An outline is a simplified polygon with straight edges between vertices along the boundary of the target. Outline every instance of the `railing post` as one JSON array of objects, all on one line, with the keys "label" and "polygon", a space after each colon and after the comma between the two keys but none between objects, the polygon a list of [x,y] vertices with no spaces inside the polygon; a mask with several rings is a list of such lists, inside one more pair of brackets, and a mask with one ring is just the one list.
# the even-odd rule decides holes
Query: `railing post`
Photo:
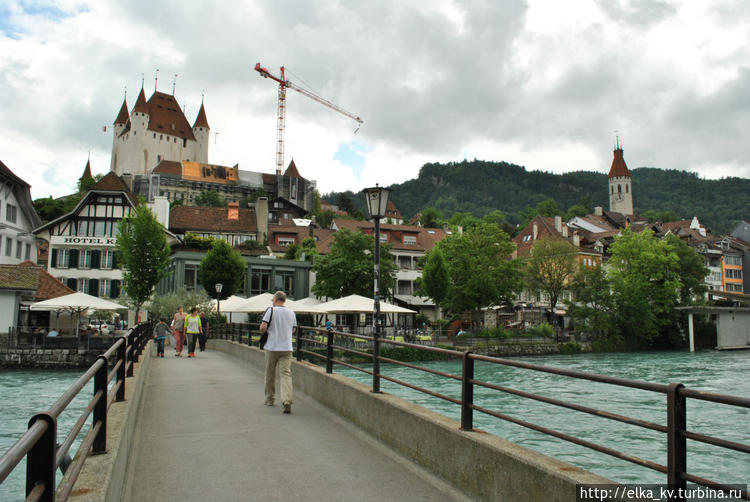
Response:
[{"label": "railing post", "polygon": [[302,361],[302,350],[301,352],[302,344],[301,334],[302,330],[299,325],[296,328],[296,359],[298,362]]},{"label": "railing post", "polygon": [[[133,362],[133,358],[134,348],[133,344],[134,338],[132,329],[126,336],[126,351],[124,360],[124,364],[127,366],[128,362]],[[132,377],[134,369],[134,364],[131,364],[127,367],[126,374],[127,377]]]},{"label": "railing post", "polygon": [[127,359],[126,355],[127,343],[127,336],[120,336],[119,338],[122,342],[117,350],[117,361],[121,363],[117,371],[116,381],[120,383],[119,387],[116,394],[116,401],[120,402],[125,400],[126,371]]},{"label": "railing post", "polygon": [[131,355],[133,364],[130,371],[128,376],[132,376],[132,369],[135,363],[139,361],[140,350],[139,348],[141,336],[140,338],[140,326],[136,326],[133,331],[133,346]]},{"label": "railing post", "polygon": [[101,355],[97,357],[97,361],[101,360],[102,364],[94,375],[94,396],[101,391],[101,396],[95,405],[93,411],[93,425],[101,421],[101,426],[92,445],[92,450],[94,454],[106,453],[107,416],[107,408],[108,394],[107,390],[108,366],[108,360],[106,356]]},{"label": "railing post", "polygon": [[327,331],[327,341],[326,346],[327,350],[326,357],[326,373],[331,374],[333,370],[333,329],[329,328]]},{"label": "railing post", "polygon": [[56,452],[56,419],[48,413],[44,412],[35,415],[29,422],[29,428],[38,421],[43,421],[47,423],[47,428],[43,435],[27,454],[26,465],[26,493],[27,497],[39,482],[44,484],[44,491],[39,501],[53,502],[55,498],[55,485],[56,479],[55,474]]},{"label": "railing post", "polygon": [[[682,474],[687,471],[686,450],[686,439],[684,435],[686,428],[686,397],[680,394],[680,390],[685,387],[680,383],[672,383],[668,385],[667,403],[667,483],[671,489],[686,488],[686,481]],[[677,490],[672,490],[673,496],[669,498],[670,502],[675,501],[682,501],[686,499],[677,497]]]},{"label": "railing post", "polygon": [[467,431],[473,431],[473,385],[472,381],[474,378],[474,359],[471,358],[471,352],[467,351],[463,353],[462,362],[463,362],[462,377],[462,388],[461,411],[461,429]]},{"label": "railing post", "polygon": [[373,376],[372,393],[380,393],[380,380],[379,376],[380,372],[380,363],[379,359],[380,351],[380,344],[379,335],[377,327],[376,327],[373,338]]}]

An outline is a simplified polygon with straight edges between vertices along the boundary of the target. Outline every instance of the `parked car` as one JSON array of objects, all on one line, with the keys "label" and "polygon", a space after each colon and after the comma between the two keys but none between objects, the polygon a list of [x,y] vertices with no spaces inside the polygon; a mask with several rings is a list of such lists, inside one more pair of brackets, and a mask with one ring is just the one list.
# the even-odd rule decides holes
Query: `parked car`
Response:
[{"label": "parked car", "polygon": [[108,334],[113,330],[113,326],[109,322],[101,320],[94,319],[89,321],[89,326],[88,324],[89,329],[96,329],[101,334]]}]

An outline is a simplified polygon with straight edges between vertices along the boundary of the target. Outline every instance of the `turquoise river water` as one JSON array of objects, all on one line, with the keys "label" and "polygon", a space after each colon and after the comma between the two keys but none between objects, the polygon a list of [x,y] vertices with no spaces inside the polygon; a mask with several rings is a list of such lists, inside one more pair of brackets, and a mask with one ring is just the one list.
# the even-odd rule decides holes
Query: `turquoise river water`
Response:
[{"label": "turquoise river water", "polygon": [[[700,352],[658,352],[572,355],[523,358],[526,362],[659,383],[680,382],[689,388],[746,397],[750,396],[750,351],[721,352],[704,351]],[[666,465],[666,439],[664,434],[477,387],[474,400],[478,405]],[[546,373],[478,362],[474,370],[477,379],[666,425],[666,397],[660,394],[579,380]],[[82,370],[49,371],[29,370],[1,370],[0,375],[0,453],[4,453],[22,434],[33,414],[48,409],[81,374]],[[666,475],[476,412],[474,416],[475,427],[622,483],[664,483]],[[688,429],[714,436],[747,444],[750,440],[750,410],[742,408],[689,399],[687,407]],[[750,483],[750,455],[688,441],[688,472],[724,483]],[[460,399],[460,382],[399,366],[383,365],[381,371],[385,374]],[[460,421],[460,410],[458,405],[382,380],[381,389]],[[91,383],[60,418],[57,442],[62,440],[93,394]],[[0,487],[0,501],[23,500],[25,466],[20,465]],[[449,361],[423,363],[434,369],[460,375],[460,363]],[[371,376],[350,369],[336,367],[335,371],[371,385]]]},{"label": "turquoise river water", "polygon": [[[750,396],[750,351],[657,352],[561,355],[518,358],[526,362],[657,383],[679,382],[690,388],[745,397]],[[475,404],[519,419],[549,428],[661,464],[666,465],[666,434],[475,386],[474,394]],[[666,396],[652,392],[580,380],[547,373],[481,362],[476,362],[474,379],[666,425]],[[475,411],[474,427],[622,483],[667,483],[665,474]],[[750,409],[689,399],[687,403],[688,430],[746,444],[750,443]],[[688,440],[688,473],[725,483],[750,483],[750,455]],[[420,371],[393,365],[382,365],[381,373],[460,400],[460,382]],[[381,379],[381,389],[460,421],[460,406]],[[442,361],[421,364],[426,367],[457,375],[461,374],[460,362]],[[347,368],[334,367],[334,371],[371,385],[372,376]]]}]

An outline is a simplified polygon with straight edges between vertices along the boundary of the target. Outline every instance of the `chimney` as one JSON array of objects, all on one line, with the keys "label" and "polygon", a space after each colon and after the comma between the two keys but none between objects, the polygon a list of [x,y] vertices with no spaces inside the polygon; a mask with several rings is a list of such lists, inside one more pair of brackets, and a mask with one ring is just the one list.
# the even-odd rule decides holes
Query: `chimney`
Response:
[{"label": "chimney", "polygon": [[557,214],[554,218],[554,222],[555,228],[558,233],[562,233],[562,217],[558,215]]},{"label": "chimney", "polygon": [[227,218],[228,220],[239,221],[239,202],[228,202]]},{"label": "chimney", "polygon": [[155,196],[152,203],[148,204],[151,209],[155,215],[158,222],[168,229],[169,227],[169,219],[170,205],[167,197],[163,196]]},{"label": "chimney", "polygon": [[603,208],[600,206],[596,206],[594,209],[594,214],[598,216],[603,216]]},{"label": "chimney", "polygon": [[268,237],[268,218],[269,212],[268,197],[259,197],[256,201],[255,205],[256,219],[256,226],[258,234],[257,239],[259,243],[265,242]]},{"label": "chimney", "polygon": [[534,222],[533,225],[533,239],[534,241],[537,239],[538,233],[538,227],[536,222]]},{"label": "chimney", "polygon": [[563,225],[565,226],[562,226],[562,236],[565,238],[567,238],[569,234],[568,233],[568,229],[567,225]]},{"label": "chimney", "polygon": [[574,231],[573,234],[573,242],[574,246],[579,247],[580,247],[580,237],[577,231]]}]

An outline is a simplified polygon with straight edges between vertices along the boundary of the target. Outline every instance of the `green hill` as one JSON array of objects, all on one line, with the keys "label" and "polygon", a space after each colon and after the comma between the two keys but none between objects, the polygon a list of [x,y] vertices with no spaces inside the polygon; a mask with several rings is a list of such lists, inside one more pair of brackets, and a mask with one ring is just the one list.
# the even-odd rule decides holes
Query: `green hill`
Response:
[{"label": "green hill", "polygon": [[[400,184],[391,185],[391,198],[406,220],[426,207],[437,208],[446,219],[456,212],[470,212],[479,218],[497,208],[506,214],[509,223],[518,223],[520,212],[547,199],[555,200],[560,210],[565,213],[572,205],[579,204],[609,208],[607,174],[583,171],[560,174],[527,170],[523,167],[507,163],[475,160],[449,164],[429,163],[422,166],[418,177]],[[726,178],[719,180],[700,179],[696,174],[683,171],[642,167],[631,170],[633,178],[634,210],[640,214],[650,210],[659,212],[672,211],[684,219],[696,217],[716,233],[727,233],[742,219],[750,219],[750,179],[738,178]],[[357,206],[365,209],[360,195],[347,192]],[[324,199],[336,204],[339,194],[325,194]]]}]

